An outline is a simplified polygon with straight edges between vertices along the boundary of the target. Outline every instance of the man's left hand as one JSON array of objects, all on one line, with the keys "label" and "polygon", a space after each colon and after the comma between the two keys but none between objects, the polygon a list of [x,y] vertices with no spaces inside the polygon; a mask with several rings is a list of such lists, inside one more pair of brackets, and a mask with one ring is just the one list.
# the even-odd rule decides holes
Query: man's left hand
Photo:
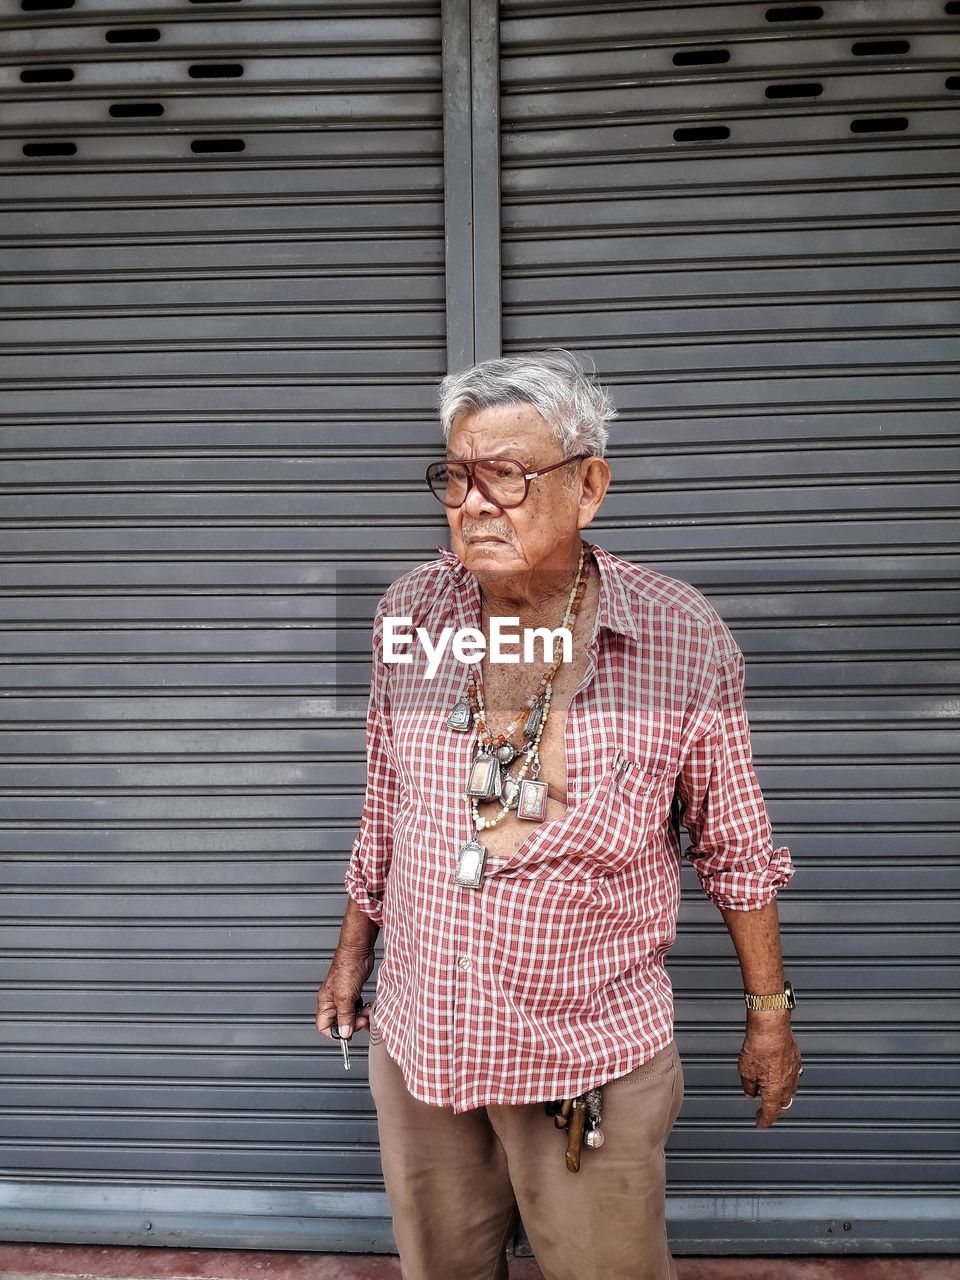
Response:
[{"label": "man's left hand", "polygon": [[756,1127],[763,1128],[771,1127],[790,1105],[796,1092],[802,1067],[800,1051],[792,1033],[788,1011],[752,1011],[748,1013],[745,1038],[739,1056],[739,1071],[744,1093],[749,1097],[761,1097],[761,1105],[756,1114]]}]

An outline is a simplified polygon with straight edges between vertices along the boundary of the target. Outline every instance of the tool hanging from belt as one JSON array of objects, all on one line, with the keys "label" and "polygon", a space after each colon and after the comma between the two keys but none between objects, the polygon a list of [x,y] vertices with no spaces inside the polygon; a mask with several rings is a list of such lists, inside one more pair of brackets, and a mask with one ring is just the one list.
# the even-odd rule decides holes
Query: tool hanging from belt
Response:
[{"label": "tool hanging from belt", "polygon": [[568,1142],[565,1157],[567,1169],[573,1173],[579,1172],[582,1146],[584,1141],[588,1147],[596,1149],[603,1144],[604,1136],[600,1127],[602,1116],[602,1098],[601,1089],[599,1086],[573,1098],[555,1100],[545,1104],[545,1114],[553,1117],[556,1128],[568,1130]]}]

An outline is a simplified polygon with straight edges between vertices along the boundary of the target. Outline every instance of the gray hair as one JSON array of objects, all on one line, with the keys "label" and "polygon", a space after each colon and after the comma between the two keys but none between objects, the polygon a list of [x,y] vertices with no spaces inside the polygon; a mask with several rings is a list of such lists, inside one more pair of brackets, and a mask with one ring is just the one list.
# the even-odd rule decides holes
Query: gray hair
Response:
[{"label": "gray hair", "polygon": [[566,454],[585,452],[603,457],[608,438],[606,426],[618,413],[606,391],[595,382],[596,368],[588,358],[563,348],[551,348],[483,361],[444,377],[439,385],[438,399],[440,419],[444,435],[448,440],[455,419],[459,413],[519,403],[531,404],[550,426]]}]

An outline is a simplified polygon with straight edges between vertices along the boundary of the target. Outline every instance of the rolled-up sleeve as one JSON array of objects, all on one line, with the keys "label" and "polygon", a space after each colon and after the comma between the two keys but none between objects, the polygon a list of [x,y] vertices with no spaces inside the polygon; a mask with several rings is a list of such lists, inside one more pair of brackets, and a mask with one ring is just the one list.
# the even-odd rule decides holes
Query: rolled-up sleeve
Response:
[{"label": "rolled-up sleeve", "polygon": [[752,910],[764,907],[793,876],[794,868],[788,847],[774,848],[766,806],[753,768],[748,720],[744,703],[744,659],[738,648],[719,656],[712,699],[714,707],[705,732],[690,748],[678,778],[678,793],[683,809],[683,822],[693,843],[686,851],[695,868],[705,893],[721,909]]},{"label": "rolled-up sleeve", "polygon": [[344,882],[348,894],[363,912],[379,925],[383,924],[383,896],[392,858],[395,816],[397,812],[399,785],[393,754],[388,683],[382,648],[382,622],[386,605],[382,599],[377,610],[373,631],[370,692],[366,725],[366,747],[367,773],[365,797],[359,831],[354,843]]}]

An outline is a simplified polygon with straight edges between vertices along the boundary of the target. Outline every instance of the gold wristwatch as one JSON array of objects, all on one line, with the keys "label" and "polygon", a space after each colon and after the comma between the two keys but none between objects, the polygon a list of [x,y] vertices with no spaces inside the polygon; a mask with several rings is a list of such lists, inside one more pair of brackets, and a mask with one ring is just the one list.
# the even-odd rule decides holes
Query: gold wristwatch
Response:
[{"label": "gold wristwatch", "polygon": [[781,994],[763,995],[744,994],[746,1009],[756,1011],[789,1010],[796,1008],[796,999],[790,980],[785,980],[784,989]]}]

